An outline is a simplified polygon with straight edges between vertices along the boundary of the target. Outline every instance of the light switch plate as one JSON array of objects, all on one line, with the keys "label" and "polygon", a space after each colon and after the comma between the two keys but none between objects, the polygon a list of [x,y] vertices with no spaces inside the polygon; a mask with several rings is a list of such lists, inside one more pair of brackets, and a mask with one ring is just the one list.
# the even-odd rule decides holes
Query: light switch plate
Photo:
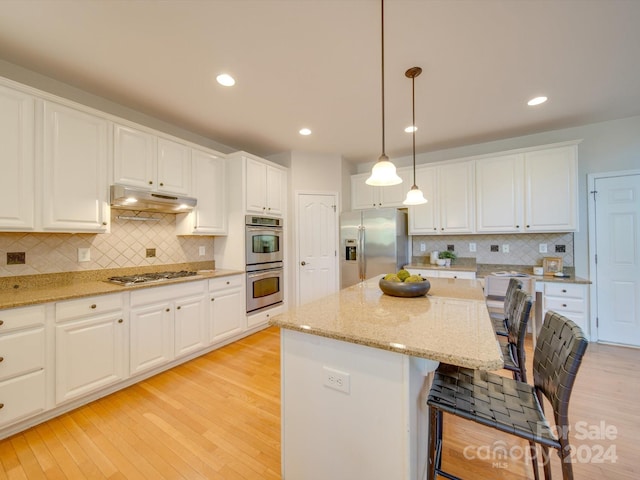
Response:
[{"label": "light switch plate", "polygon": [[476,243],[472,242],[473,243],[469,243],[469,251],[472,252],[476,252],[477,248]]},{"label": "light switch plate", "polygon": [[205,256],[206,252],[206,250],[205,246],[199,246],[199,256]]}]

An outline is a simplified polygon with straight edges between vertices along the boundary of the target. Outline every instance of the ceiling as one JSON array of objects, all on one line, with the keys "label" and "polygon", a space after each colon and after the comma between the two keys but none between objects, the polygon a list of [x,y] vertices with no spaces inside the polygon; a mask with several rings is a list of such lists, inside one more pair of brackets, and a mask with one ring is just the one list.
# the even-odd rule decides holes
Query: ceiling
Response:
[{"label": "ceiling", "polygon": [[[339,154],[353,162],[374,161],[382,152],[380,2],[376,0],[92,0],[2,0],[0,7],[0,58],[166,121],[230,146],[264,156],[291,150]],[[424,70],[416,80],[416,151],[423,152],[626,117],[640,115],[640,27],[640,0],[386,0],[385,5],[385,60],[386,152],[391,157],[411,154],[411,136],[402,130],[411,123],[411,82],[403,73],[414,65]],[[223,71],[234,75],[237,85],[228,89],[217,84],[214,77]],[[536,95],[546,95],[550,101],[538,107],[528,107],[525,102]],[[297,133],[302,126],[314,131],[308,138]]]}]

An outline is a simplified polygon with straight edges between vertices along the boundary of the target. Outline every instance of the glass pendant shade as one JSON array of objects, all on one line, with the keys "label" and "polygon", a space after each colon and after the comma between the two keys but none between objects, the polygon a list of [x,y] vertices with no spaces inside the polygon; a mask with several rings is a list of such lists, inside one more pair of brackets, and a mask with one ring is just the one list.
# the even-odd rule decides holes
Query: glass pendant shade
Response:
[{"label": "glass pendant shade", "polygon": [[404,205],[419,205],[427,203],[427,201],[424,197],[422,191],[414,184],[408,192],[406,198],[403,202]]},{"label": "glass pendant shade", "polygon": [[402,179],[397,174],[395,165],[390,161],[386,155],[381,155],[375,165],[373,166],[371,176],[367,179],[365,183],[372,186],[390,186],[402,183]]}]

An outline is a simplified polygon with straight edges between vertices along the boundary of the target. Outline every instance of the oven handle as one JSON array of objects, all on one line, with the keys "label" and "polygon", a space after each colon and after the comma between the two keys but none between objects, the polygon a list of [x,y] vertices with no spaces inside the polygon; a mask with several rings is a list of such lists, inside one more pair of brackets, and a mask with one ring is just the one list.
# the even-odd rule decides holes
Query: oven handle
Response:
[{"label": "oven handle", "polygon": [[262,277],[273,276],[273,272],[280,271],[280,275],[282,275],[283,269],[281,268],[275,268],[273,269],[265,270],[253,273],[247,273],[247,278],[250,279],[258,278]]},{"label": "oven handle", "polygon": [[255,227],[247,226],[246,228],[247,232],[265,232],[277,234],[279,235],[282,234],[282,228],[275,228]]}]

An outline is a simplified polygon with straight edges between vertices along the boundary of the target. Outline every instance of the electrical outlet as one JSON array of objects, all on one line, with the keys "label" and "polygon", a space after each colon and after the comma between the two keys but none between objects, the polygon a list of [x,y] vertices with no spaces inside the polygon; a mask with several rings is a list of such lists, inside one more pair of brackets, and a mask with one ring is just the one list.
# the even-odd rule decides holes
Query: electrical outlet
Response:
[{"label": "electrical outlet", "polygon": [[490,245],[490,251],[493,252],[499,252],[499,246],[497,245]]},{"label": "electrical outlet", "polygon": [[469,251],[472,252],[476,252],[477,250],[477,248],[476,243],[472,243],[474,242],[470,243],[469,244]]},{"label": "electrical outlet", "polygon": [[146,248],[146,257],[149,258],[156,257],[156,249],[154,248]]},{"label": "electrical outlet", "polygon": [[451,244],[447,245],[447,251],[451,251],[451,252],[455,251],[455,246]]},{"label": "electrical outlet", "polygon": [[26,256],[25,252],[7,252],[6,257],[6,264],[9,265],[25,264],[26,260]]},{"label": "electrical outlet", "polygon": [[420,242],[420,252],[425,252],[426,250],[426,246],[425,242]]},{"label": "electrical outlet", "polygon": [[205,256],[206,252],[206,247],[204,246],[199,246],[199,256]]},{"label": "electrical outlet", "polygon": [[82,247],[77,249],[77,261],[80,262],[89,262],[91,258],[90,253],[90,248],[82,248]]},{"label": "electrical outlet", "polygon": [[350,374],[345,372],[340,371],[324,366],[323,369],[323,384],[329,388],[337,390],[347,394],[351,393],[350,392]]},{"label": "electrical outlet", "polygon": [[502,247],[502,252],[505,253],[509,253],[510,249],[510,248],[509,244],[503,244]]},{"label": "electrical outlet", "polygon": [[558,253],[566,253],[566,246],[561,244],[559,245],[555,245],[555,252]]},{"label": "electrical outlet", "polygon": [[541,243],[540,245],[539,243],[539,253],[547,253],[547,244],[545,244]]}]

